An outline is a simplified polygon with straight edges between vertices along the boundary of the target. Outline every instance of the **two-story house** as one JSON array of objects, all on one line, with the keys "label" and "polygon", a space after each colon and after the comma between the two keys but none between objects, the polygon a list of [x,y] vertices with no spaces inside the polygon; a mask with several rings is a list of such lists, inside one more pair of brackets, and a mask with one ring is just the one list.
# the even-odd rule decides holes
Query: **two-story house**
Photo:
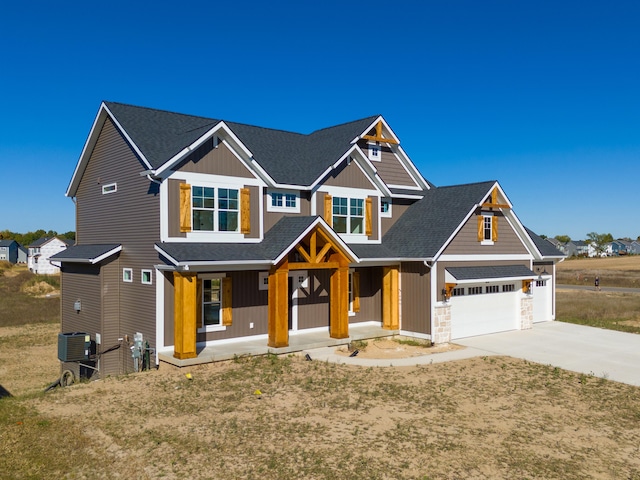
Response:
[{"label": "two-story house", "polygon": [[50,258],[66,249],[72,243],[67,240],[56,237],[42,237],[28,246],[28,251],[27,264],[30,271],[37,274],[55,274],[59,273],[59,266],[51,263]]},{"label": "two-story house", "polygon": [[13,264],[22,263],[27,263],[27,252],[25,248],[20,245],[17,241],[10,239],[2,239],[0,242],[0,261],[4,260],[9,262]]},{"label": "two-story house", "polygon": [[53,257],[62,264],[62,332],[88,332],[101,355],[100,374],[128,372],[132,367],[127,340],[139,331],[155,350],[157,359],[181,365],[209,361],[218,345],[233,345],[241,355],[244,341],[260,342],[277,354],[291,347],[290,338],[310,332],[346,343],[354,329],[367,325],[388,333],[399,333],[440,343],[467,336],[531,327],[533,322],[552,320],[555,314],[555,265],[564,255],[521,224],[506,193],[496,180],[438,188],[426,180],[402,147],[399,137],[379,115],[303,134],[108,102],[102,103],[66,192],[76,202],[76,245]]}]

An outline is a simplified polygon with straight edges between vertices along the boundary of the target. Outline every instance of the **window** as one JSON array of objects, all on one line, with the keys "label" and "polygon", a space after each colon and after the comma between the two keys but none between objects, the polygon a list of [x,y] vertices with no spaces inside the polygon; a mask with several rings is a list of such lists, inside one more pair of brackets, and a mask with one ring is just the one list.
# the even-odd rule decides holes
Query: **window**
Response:
[{"label": "window", "polygon": [[152,271],[150,270],[142,270],[141,273],[141,283],[144,284],[152,284]]},{"label": "window", "polygon": [[102,188],[102,194],[106,194],[113,193],[117,191],[117,183],[113,183],[111,184],[103,185]]},{"label": "window", "polygon": [[546,280],[536,280],[536,287],[544,287],[546,284]]},{"label": "window", "polygon": [[259,272],[259,290],[268,290],[268,288],[269,272]]},{"label": "window", "polygon": [[[192,188],[192,208],[193,230],[198,231],[219,231],[238,232],[239,201],[238,196],[239,191],[234,189],[194,186]],[[216,204],[216,189],[218,198]]]},{"label": "window", "polygon": [[468,290],[468,294],[471,295],[475,295],[482,294],[482,287],[480,286],[476,286],[478,287],[469,287]]},{"label": "window", "polygon": [[456,287],[458,288],[454,288],[452,292],[452,296],[464,296],[464,290],[466,290],[462,287]]},{"label": "window", "polygon": [[492,239],[492,218],[494,217],[488,216],[484,216],[484,226],[483,230],[484,234],[483,235],[483,239],[486,241],[491,241]]},{"label": "window", "polygon": [[490,285],[485,287],[485,293],[498,293],[499,291],[499,286],[497,285]]},{"label": "window", "polygon": [[515,289],[515,285],[513,284],[505,284],[507,285],[502,285],[502,292],[513,292]]},{"label": "window", "polygon": [[368,156],[369,160],[374,161],[381,161],[381,148],[379,144],[369,143],[368,148]]},{"label": "window", "polygon": [[298,194],[294,192],[276,191],[269,191],[268,195],[270,198],[267,203],[268,211],[300,212],[298,197]]},{"label": "window", "polygon": [[380,212],[382,217],[390,217],[392,216],[392,212],[391,208],[392,204],[391,200],[387,198],[381,198],[380,201]]},{"label": "window", "polygon": [[364,225],[364,199],[340,197],[333,197],[333,216],[332,220],[334,230],[338,233],[365,234]]},{"label": "window", "polygon": [[202,306],[203,310],[202,315],[202,327],[205,328],[209,326],[221,326],[221,278],[214,278],[212,279],[203,279],[203,289],[202,287],[203,297]]},{"label": "window", "polygon": [[123,282],[133,282],[133,270],[130,268],[123,268]]}]

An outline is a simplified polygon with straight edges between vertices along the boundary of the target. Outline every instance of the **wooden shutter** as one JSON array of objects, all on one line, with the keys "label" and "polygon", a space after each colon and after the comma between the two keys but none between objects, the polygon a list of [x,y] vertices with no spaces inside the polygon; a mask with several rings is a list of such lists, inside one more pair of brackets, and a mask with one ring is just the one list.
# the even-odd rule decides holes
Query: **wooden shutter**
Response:
[{"label": "wooden shutter", "polygon": [[184,183],[180,183],[180,232],[189,232],[192,230],[191,223],[191,185]]},{"label": "wooden shutter", "polygon": [[492,218],[492,241],[496,242],[498,239],[498,217],[494,215]]},{"label": "wooden shutter", "polygon": [[477,220],[477,228],[478,232],[477,233],[477,241],[479,241],[480,242],[484,240],[484,216],[482,215],[478,215]]},{"label": "wooden shutter", "polygon": [[203,325],[202,317],[203,307],[203,280],[198,278],[196,281],[197,282],[196,287],[196,329],[201,328]]},{"label": "wooden shutter", "polygon": [[251,231],[250,199],[250,192],[249,188],[243,188],[240,190],[241,208],[241,234],[249,234]]},{"label": "wooden shutter", "polygon": [[359,272],[352,272],[352,284],[353,306],[353,311],[356,313],[360,311],[360,277]]},{"label": "wooden shutter", "polygon": [[222,326],[232,326],[232,277],[225,277],[221,279],[222,287]]},{"label": "wooden shutter", "polygon": [[371,197],[367,197],[365,203],[365,232],[366,236],[372,236],[372,201]]},{"label": "wooden shutter", "polygon": [[332,226],[332,199],[331,195],[327,194],[325,194],[324,201],[324,218],[330,227]]}]

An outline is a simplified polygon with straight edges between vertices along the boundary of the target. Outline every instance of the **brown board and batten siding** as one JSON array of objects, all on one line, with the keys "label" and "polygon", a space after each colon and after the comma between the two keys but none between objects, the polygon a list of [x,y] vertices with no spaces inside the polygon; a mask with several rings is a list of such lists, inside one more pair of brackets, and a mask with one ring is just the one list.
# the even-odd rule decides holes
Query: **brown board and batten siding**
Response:
[{"label": "brown board and batten siding", "polygon": [[392,201],[391,212],[392,210],[392,217],[381,217],[381,233],[383,237],[391,227],[406,211],[416,200],[394,198]]},{"label": "brown board and batten siding", "polygon": [[375,186],[359,167],[356,162],[343,162],[339,169],[332,170],[322,182],[325,185],[371,190],[376,188]]},{"label": "brown board and batten siding", "polygon": [[[102,304],[101,299],[101,290],[100,267],[96,265],[74,264],[63,263],[61,270],[61,282],[63,286],[61,290],[61,297],[62,333],[69,333],[80,332],[90,334],[92,341],[96,341],[96,333],[100,333]],[[80,376],[79,362],[62,362],[61,369],[66,370],[71,370],[78,379]],[[80,312],[74,309],[76,301],[80,301]]]},{"label": "brown board and batten siding", "polygon": [[210,139],[192,153],[175,168],[173,170],[178,171],[237,177],[255,178],[251,171],[246,168],[243,164],[224,143],[219,143],[217,147],[213,148],[213,140]]},{"label": "brown board and batten siding", "polygon": [[430,277],[430,269],[421,262],[406,262],[401,264],[401,330],[430,335],[431,331],[430,313],[431,309],[430,298],[430,290],[431,286]]},{"label": "brown board and batten siding", "polygon": [[[121,275],[119,256],[108,262],[101,265],[102,311],[102,345],[98,347],[102,352],[119,344],[120,332],[120,311],[119,304]],[[125,363],[120,361],[121,356],[126,355],[130,356],[132,352],[122,344],[120,349],[109,352],[101,356],[100,363],[101,370],[107,372],[115,372],[124,373],[124,367]]]},{"label": "brown board and batten siding", "polygon": [[[264,233],[268,232],[283,216],[311,216],[311,209],[310,192],[299,192],[300,194],[298,199],[300,203],[300,213],[273,212],[269,212],[269,198],[266,187],[263,190],[264,212]],[[322,212],[322,210],[317,210],[318,212]]]},{"label": "brown board and batten siding", "polygon": [[446,248],[443,253],[448,255],[455,254],[527,254],[528,252],[520,239],[504,217],[500,213],[495,213],[498,220],[498,238],[493,245],[482,245],[478,238],[478,225],[477,215],[472,215]]},{"label": "brown board and batten siding", "polygon": [[330,319],[330,282],[331,270],[314,270],[309,272],[308,283],[308,288],[300,288],[298,294],[298,330],[319,327],[328,327]]},{"label": "brown board and batten siding", "polygon": [[360,311],[349,317],[349,323],[355,323],[373,321],[382,321],[382,267],[359,267],[354,270],[359,276],[359,285]]},{"label": "brown board and batten siding", "polygon": [[[139,174],[147,168],[138,158],[110,119],[106,120],[78,187],[76,198],[78,244],[123,244],[119,259],[120,265],[119,277],[120,291],[120,337],[128,335],[131,339],[136,332],[141,332],[152,347],[155,347],[155,308],[155,274],[154,265],[158,263],[158,255],[154,248],[154,243],[160,241],[159,196],[159,185]],[[141,269],[152,270],[152,285],[141,284]],[[122,268],[132,268],[133,283],[122,282]],[[114,193],[102,194],[102,185],[117,183],[117,189]],[[130,369],[131,362],[125,368]]]}]

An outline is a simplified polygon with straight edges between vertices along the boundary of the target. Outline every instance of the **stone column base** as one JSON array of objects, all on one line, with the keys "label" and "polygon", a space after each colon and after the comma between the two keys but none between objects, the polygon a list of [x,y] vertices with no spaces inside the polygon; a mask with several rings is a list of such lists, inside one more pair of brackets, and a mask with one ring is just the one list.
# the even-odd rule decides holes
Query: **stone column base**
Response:
[{"label": "stone column base", "polygon": [[437,344],[444,343],[449,343],[451,340],[451,308],[449,304],[435,306],[435,315],[432,335],[431,335],[433,343]]}]

